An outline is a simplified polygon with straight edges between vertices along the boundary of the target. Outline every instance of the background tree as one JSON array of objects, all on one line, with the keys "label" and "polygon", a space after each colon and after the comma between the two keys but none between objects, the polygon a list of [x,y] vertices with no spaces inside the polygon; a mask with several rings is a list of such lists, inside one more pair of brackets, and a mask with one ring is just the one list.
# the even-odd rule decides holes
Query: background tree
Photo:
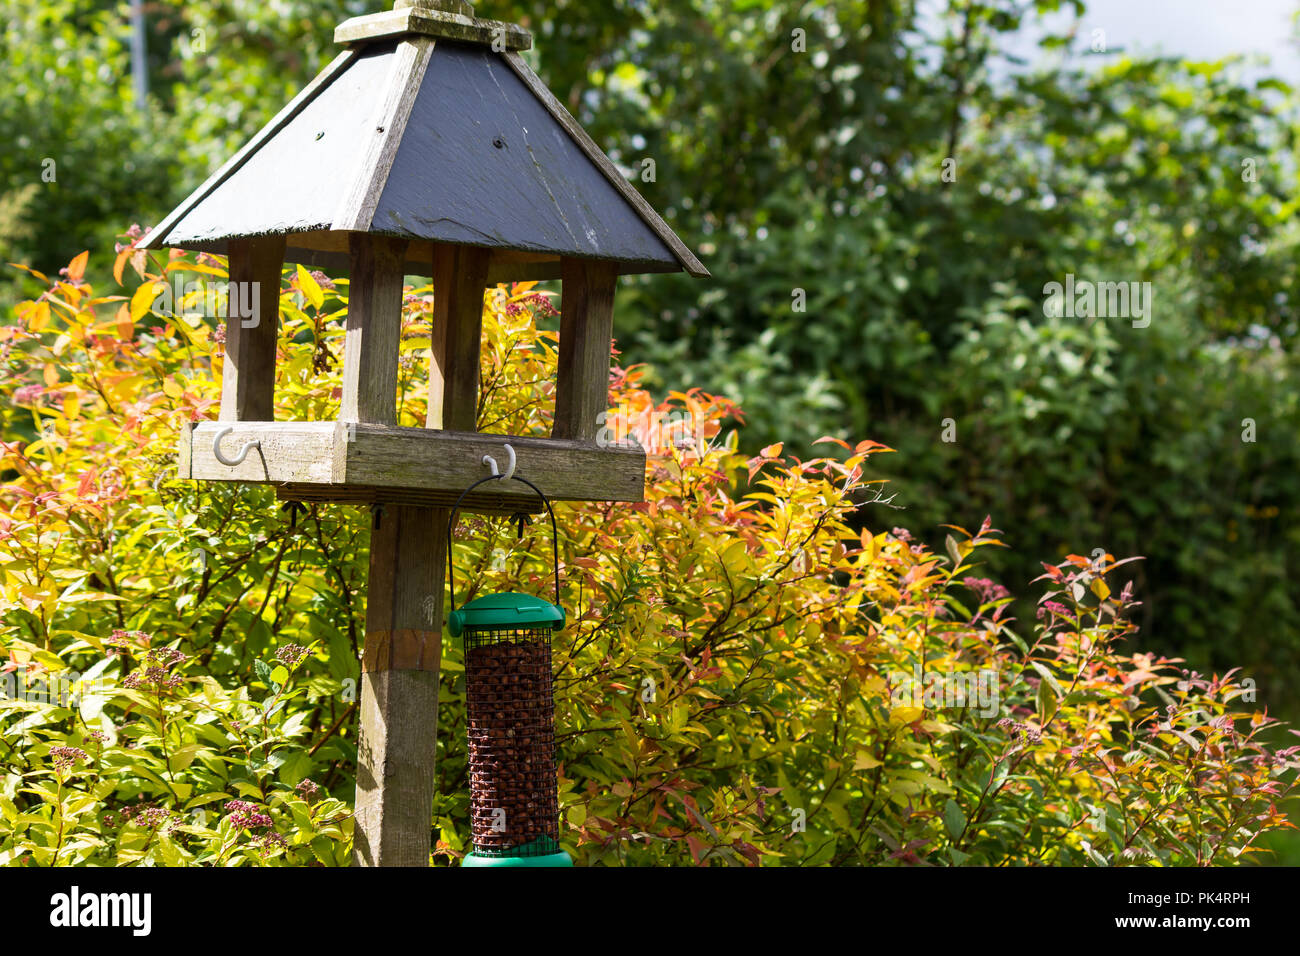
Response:
[{"label": "background tree", "polygon": [[[523,22],[538,35],[532,59],[549,84],[703,256],[715,274],[707,285],[676,276],[635,283],[620,300],[623,359],[650,363],[645,383],[661,392],[684,380],[738,397],[746,412],[745,447],[752,451],[776,441],[805,456],[818,436],[872,437],[903,452],[871,462],[879,475],[893,477],[898,522],[938,546],[946,520],[975,526],[987,512],[1010,527],[1014,548],[988,556],[990,569],[1017,586],[1038,574],[1037,558],[1095,549],[1140,554],[1143,641],[1211,668],[1247,667],[1271,707],[1291,710],[1300,686],[1300,611],[1293,596],[1300,536],[1297,387],[1295,109],[1284,83],[1250,77],[1230,63],[1201,64],[1093,50],[1090,38],[1042,33],[1042,14],[1084,7],[1055,0],[951,0],[936,16],[905,0],[816,5],[788,0],[621,0],[600,4],[480,0],[479,15]],[[2,1],[8,25],[0,43],[0,133],[6,143],[0,225],[5,257],[53,271],[83,248],[102,247],[129,222],[153,223],[284,103],[332,55],[332,26],[375,3],[312,0],[150,0],[151,102],[145,117],[131,109],[125,50],[125,3],[100,0]],[[1151,324],[1045,316],[1043,286],[1066,277],[1151,282],[1155,297]],[[1003,51],[1026,31],[1036,31],[1047,66],[1014,63]],[[58,161],[58,183],[39,180],[44,157]]]}]

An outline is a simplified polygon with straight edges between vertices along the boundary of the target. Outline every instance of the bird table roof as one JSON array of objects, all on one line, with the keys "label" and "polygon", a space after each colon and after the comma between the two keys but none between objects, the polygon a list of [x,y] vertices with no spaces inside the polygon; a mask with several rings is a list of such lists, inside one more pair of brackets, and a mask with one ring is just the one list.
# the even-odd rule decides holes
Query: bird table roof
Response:
[{"label": "bird table roof", "polygon": [[[341,54],[240,151],[150,233],[142,248],[180,247],[224,254],[230,238],[287,234],[287,261],[336,267],[347,263],[348,232],[357,231],[409,238],[408,262],[427,264],[434,241],[492,248],[494,266],[520,279],[556,276],[561,256],[616,261],[622,273],[681,271],[707,277],[707,270],[576,123],[512,47],[526,46],[527,35],[514,26],[510,46],[499,52],[489,43],[445,38],[446,30],[443,35],[375,29]],[[394,12],[350,23],[397,16]]]}]

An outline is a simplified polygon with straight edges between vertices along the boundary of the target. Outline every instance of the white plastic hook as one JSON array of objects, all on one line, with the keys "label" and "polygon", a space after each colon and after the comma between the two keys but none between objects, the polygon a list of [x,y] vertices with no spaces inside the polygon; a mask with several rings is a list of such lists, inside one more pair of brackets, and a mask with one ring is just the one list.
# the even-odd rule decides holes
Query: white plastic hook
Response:
[{"label": "white plastic hook", "polygon": [[506,470],[504,474],[501,473],[496,459],[489,455],[484,455],[482,459],[482,463],[488,465],[493,476],[499,475],[505,480],[511,479],[514,475],[516,468],[516,453],[512,446],[508,443],[504,445],[508,457]]},{"label": "white plastic hook", "polygon": [[229,458],[220,450],[220,444],[224,437],[234,430],[234,426],[226,426],[218,431],[214,436],[213,443],[213,454],[220,463],[229,467],[236,467],[244,461],[250,451],[255,448],[260,448],[260,440],[251,440],[245,443],[234,458]]}]

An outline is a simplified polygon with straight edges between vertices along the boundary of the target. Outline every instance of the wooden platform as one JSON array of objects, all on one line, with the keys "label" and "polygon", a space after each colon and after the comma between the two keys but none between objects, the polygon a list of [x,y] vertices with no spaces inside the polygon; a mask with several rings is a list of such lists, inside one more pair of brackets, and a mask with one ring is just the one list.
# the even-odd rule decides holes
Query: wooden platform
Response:
[{"label": "wooden platform", "polygon": [[[362,504],[381,503],[448,508],[469,485],[491,473],[481,458],[490,454],[504,470],[506,442],[516,450],[518,474],[537,485],[554,500],[643,501],[646,453],[638,447],[601,447],[586,442],[336,422],[207,422],[196,423],[181,436],[178,477],[202,480],[274,484],[281,499]],[[467,511],[482,513],[536,512],[540,508],[536,496],[523,483],[505,481],[484,486],[462,506]],[[259,442],[236,467],[218,461],[213,446],[215,436],[226,427],[232,429],[220,442],[225,457],[235,459],[246,442]]]}]

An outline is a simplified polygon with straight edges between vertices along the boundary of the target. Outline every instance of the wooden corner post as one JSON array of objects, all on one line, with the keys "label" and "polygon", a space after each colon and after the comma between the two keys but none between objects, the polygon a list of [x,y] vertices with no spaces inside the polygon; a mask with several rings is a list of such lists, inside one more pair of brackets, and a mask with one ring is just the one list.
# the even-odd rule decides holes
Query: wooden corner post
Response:
[{"label": "wooden corner post", "polygon": [[561,264],[562,282],[561,323],[556,400],[552,437],[594,444],[601,425],[600,416],[608,410],[609,378],[613,325],[613,311],[618,269],[612,264],[564,257]]},{"label": "wooden corner post", "polygon": [[228,300],[222,394],[219,417],[223,422],[271,422],[274,417],[274,390],[281,276],[287,240],[281,235],[230,240],[228,251]]},{"label": "wooden corner post", "polygon": [[489,254],[487,250],[457,245],[435,244],[432,266],[435,293],[427,427],[433,429],[474,432],[477,427],[483,297],[488,278]]},{"label": "wooden corner post", "polygon": [[352,232],[349,239],[350,257],[349,307],[347,316],[340,421],[396,425],[396,395],[402,315],[403,263],[407,241]]}]

